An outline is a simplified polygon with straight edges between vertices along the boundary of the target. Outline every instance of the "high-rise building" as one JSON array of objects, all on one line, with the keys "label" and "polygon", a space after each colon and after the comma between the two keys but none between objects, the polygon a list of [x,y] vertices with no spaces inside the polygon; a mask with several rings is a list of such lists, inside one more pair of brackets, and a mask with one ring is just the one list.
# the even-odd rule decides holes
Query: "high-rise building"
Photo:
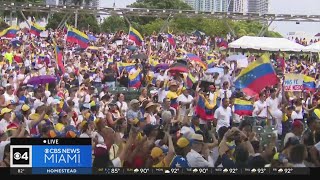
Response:
[{"label": "high-rise building", "polygon": [[251,13],[255,13],[264,14],[268,13],[269,9],[269,0],[248,0],[248,12]]},{"label": "high-rise building", "polygon": [[47,5],[58,5],[59,1],[60,0],[47,0],[45,1]]},{"label": "high-rise building", "polygon": [[195,9],[195,4],[196,0],[184,0],[184,2],[194,9]]},{"label": "high-rise building", "polygon": [[235,12],[244,13],[248,12],[253,13],[259,13],[264,14],[268,13],[269,1],[270,0],[184,0],[184,2],[191,6],[194,10],[198,11],[213,12]]},{"label": "high-rise building", "polygon": [[214,0],[214,9],[213,7],[214,12],[226,12],[228,9],[228,0]]},{"label": "high-rise building", "polygon": [[[46,0],[47,5],[48,4],[50,3],[50,4],[55,2],[56,5],[74,5],[76,3],[79,3],[84,6],[97,7],[99,7],[100,3],[100,0],[89,0],[91,1],[81,0],[77,1],[71,0]],[[86,3],[89,2],[88,4]],[[76,4],[78,5],[80,4]]]}]

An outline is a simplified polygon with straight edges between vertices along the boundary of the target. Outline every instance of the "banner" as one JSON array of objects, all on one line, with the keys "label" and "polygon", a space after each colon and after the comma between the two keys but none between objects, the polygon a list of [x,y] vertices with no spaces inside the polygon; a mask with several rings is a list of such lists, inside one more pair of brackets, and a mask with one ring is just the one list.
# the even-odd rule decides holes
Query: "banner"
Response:
[{"label": "banner", "polygon": [[284,89],[286,91],[302,91],[303,89],[303,75],[301,74],[285,74]]}]

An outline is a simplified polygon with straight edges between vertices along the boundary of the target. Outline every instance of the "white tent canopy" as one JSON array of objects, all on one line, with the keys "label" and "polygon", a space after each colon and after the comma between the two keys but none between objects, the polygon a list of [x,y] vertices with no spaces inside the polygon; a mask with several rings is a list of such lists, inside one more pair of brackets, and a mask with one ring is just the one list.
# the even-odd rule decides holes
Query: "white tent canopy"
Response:
[{"label": "white tent canopy", "polygon": [[229,44],[229,48],[253,49],[259,50],[272,51],[292,51],[296,52],[305,51],[305,47],[301,45],[284,38],[279,38],[259,37],[244,36]]},{"label": "white tent canopy", "polygon": [[305,46],[306,51],[311,52],[320,52],[320,42],[316,42],[318,43],[314,43],[306,47]]}]

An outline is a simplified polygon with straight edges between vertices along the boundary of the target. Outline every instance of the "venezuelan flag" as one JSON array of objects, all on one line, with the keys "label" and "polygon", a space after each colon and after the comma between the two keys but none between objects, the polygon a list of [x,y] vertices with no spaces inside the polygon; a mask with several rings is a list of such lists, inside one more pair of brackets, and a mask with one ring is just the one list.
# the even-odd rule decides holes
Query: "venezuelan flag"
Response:
[{"label": "venezuelan flag", "polygon": [[196,80],[194,76],[190,73],[189,73],[186,78],[186,85],[188,88],[192,88],[193,86],[196,82]]},{"label": "venezuelan flag", "polygon": [[46,30],[45,29],[45,28],[40,26],[40,25],[34,22],[34,24],[33,22],[30,29],[30,33],[36,35],[34,36],[38,36],[39,37],[41,32]]},{"label": "venezuelan flag", "polygon": [[169,91],[169,87],[170,81],[166,80],[165,79],[164,86],[165,91]]},{"label": "venezuelan flag", "polygon": [[95,53],[99,51],[99,48],[95,46],[89,46],[87,49],[91,50],[92,53]]},{"label": "venezuelan flag", "polygon": [[253,108],[254,110],[253,105],[251,101],[242,100],[237,98],[234,100],[234,113],[239,115],[242,116],[252,116]]},{"label": "venezuelan flag", "polygon": [[107,62],[109,63],[107,64],[113,64],[114,62],[113,58],[108,58]]},{"label": "venezuelan flag", "polygon": [[315,79],[309,76],[304,75],[303,86],[304,90],[305,90],[309,92],[315,92],[316,88],[316,86]]},{"label": "venezuelan flag", "polygon": [[168,91],[170,92],[168,92],[166,97],[169,99],[170,99],[170,106],[176,109],[178,109],[179,104],[178,103],[178,99],[177,101],[178,96],[176,92]]},{"label": "venezuelan flag", "polygon": [[15,38],[17,35],[18,30],[19,32],[19,28],[16,26],[12,26],[6,29],[1,32],[0,33],[0,37],[11,38]]},{"label": "venezuelan flag", "polygon": [[176,42],[175,39],[174,39],[172,34],[168,33],[167,37],[168,35],[167,39],[170,45],[174,47],[176,46]]},{"label": "venezuelan flag", "polygon": [[276,84],[280,81],[279,80],[274,69],[273,68],[268,56],[266,54],[262,56],[260,60],[255,61],[249,64],[248,67],[242,70],[236,79],[235,83],[234,83],[236,88],[241,89],[248,95],[251,96],[251,95],[255,95],[261,92],[261,90],[268,86],[271,86]]},{"label": "venezuelan flag", "polygon": [[215,64],[218,64],[219,60],[216,60],[215,55],[213,54],[207,54],[207,62],[208,68],[214,67]]},{"label": "venezuelan flag", "polygon": [[84,33],[80,31],[75,28],[68,26],[67,38],[67,42],[69,42],[78,44],[81,48],[86,49],[88,46],[89,40],[88,36]]},{"label": "venezuelan flag", "polygon": [[143,38],[139,32],[135,29],[132,27],[130,27],[129,32],[129,40],[130,40],[134,41],[137,46],[141,46],[142,44]]},{"label": "venezuelan flag", "polygon": [[228,42],[223,39],[221,39],[221,41],[217,44],[219,48],[226,48],[227,50],[228,46]]},{"label": "venezuelan flag", "polygon": [[214,107],[216,106],[211,105],[205,98],[203,95],[199,95],[198,101],[196,106],[195,111],[196,115],[197,115],[203,120],[213,120],[214,118]]},{"label": "venezuelan flag", "polygon": [[141,72],[139,69],[136,73],[129,75],[129,87],[138,88],[136,89],[140,88],[141,84]]},{"label": "venezuelan flag", "polygon": [[195,55],[196,54],[188,53],[187,56],[189,59],[190,60],[191,60],[199,64],[202,68],[207,69],[207,65],[200,59],[201,58]]},{"label": "venezuelan flag", "polygon": [[58,67],[62,73],[65,73],[65,70],[63,60],[63,53],[60,49],[56,44],[54,41],[55,50],[56,62],[56,63],[58,66]]},{"label": "venezuelan flag", "polygon": [[128,73],[131,69],[135,68],[135,63],[126,63],[118,62],[117,64],[118,72],[120,73],[124,70],[122,69],[126,69]]}]

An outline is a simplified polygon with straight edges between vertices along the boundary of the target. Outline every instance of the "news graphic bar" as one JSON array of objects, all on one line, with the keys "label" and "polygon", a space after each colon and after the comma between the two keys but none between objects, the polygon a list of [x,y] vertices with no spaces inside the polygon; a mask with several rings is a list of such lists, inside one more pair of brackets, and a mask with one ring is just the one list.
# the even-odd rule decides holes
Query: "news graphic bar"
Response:
[{"label": "news graphic bar", "polygon": [[259,176],[262,175],[280,175],[278,176],[287,175],[310,175],[312,169],[306,168],[251,168],[253,169],[247,168],[238,169],[236,168],[183,168],[146,168],[83,168],[79,167],[75,168],[66,168],[62,167],[58,168],[52,168],[48,167],[46,168],[11,168],[10,171],[12,175],[30,175],[34,174],[41,175],[55,175],[59,174],[76,175],[135,175],[212,175],[249,175]]},{"label": "news graphic bar", "polygon": [[66,175],[91,175],[92,173],[92,168],[10,168],[10,174],[13,175],[59,175],[57,174]]},{"label": "news graphic bar", "polygon": [[11,174],[92,174],[92,147],[90,138],[82,139],[49,139],[44,138],[40,139],[11,139],[10,150],[10,166],[12,169],[10,170]]},{"label": "news graphic bar", "polygon": [[92,168],[33,168],[32,170],[32,174],[38,175],[36,174],[43,175],[55,175],[59,174],[72,175],[88,175],[92,174]]},{"label": "news graphic bar", "polygon": [[10,140],[10,144],[13,145],[54,145],[52,146],[59,145],[91,145],[91,138],[11,138]]}]

